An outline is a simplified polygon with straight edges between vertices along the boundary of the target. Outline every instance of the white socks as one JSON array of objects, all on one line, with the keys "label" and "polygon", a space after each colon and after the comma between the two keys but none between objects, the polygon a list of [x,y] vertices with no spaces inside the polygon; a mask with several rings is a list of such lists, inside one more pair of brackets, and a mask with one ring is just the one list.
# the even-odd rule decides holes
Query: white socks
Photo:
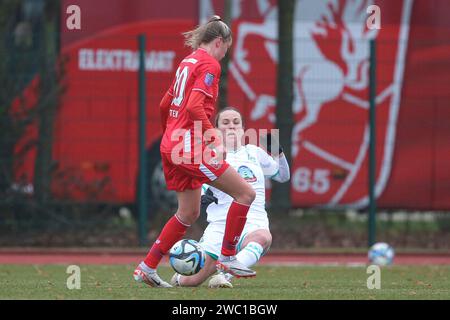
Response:
[{"label": "white socks", "polygon": [[264,249],[263,248],[259,243],[255,242],[249,242],[236,256],[237,260],[243,264],[247,267],[250,267],[258,262],[261,257],[262,254]]}]

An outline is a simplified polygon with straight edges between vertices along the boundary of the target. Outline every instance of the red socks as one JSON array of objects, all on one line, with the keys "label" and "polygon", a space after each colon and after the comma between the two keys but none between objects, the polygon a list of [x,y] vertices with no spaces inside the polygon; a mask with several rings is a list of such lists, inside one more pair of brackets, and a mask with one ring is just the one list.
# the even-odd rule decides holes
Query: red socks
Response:
[{"label": "red socks", "polygon": [[[176,242],[182,239],[189,225],[183,223],[174,215],[165,225],[158,238],[153,245],[144,261],[147,266],[151,268],[156,269],[163,256],[165,255]],[[225,256],[232,256],[236,254],[236,246],[240,238],[241,234],[246,222],[246,217],[250,206],[233,201],[228,211],[226,222],[225,232],[223,240],[221,253]]]},{"label": "red socks", "polygon": [[240,238],[241,234],[246,222],[246,218],[250,205],[246,205],[233,201],[228,211],[226,222],[225,232],[223,240],[221,253],[225,256],[232,256],[236,254],[236,246]]},{"label": "red socks", "polygon": [[189,225],[184,224],[174,215],[165,225],[160,234],[158,238],[153,245],[144,261],[145,264],[149,267],[155,269],[158,265],[162,258],[170,249],[176,242],[182,239]]}]

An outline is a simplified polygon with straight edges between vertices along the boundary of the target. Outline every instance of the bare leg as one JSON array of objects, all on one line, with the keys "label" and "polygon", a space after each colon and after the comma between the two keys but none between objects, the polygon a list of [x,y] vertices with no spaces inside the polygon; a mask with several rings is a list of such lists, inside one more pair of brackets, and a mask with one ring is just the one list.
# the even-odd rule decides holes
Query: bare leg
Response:
[{"label": "bare leg", "polygon": [[229,167],[223,174],[214,181],[209,183],[209,184],[233,197],[234,200],[242,204],[251,205],[256,196],[256,194],[252,187],[238,174],[234,168]]},{"label": "bare leg", "polygon": [[235,258],[236,252],[236,246],[239,240],[247,218],[247,214],[250,208],[251,203],[255,200],[256,194],[252,187],[230,166],[217,180],[210,184],[233,197],[234,200],[229,207],[226,218],[226,224],[222,244],[221,253],[217,262],[217,269],[224,271],[239,277],[251,277],[257,275],[254,271],[244,266]]},{"label": "bare leg", "polygon": [[226,225],[222,245],[221,254],[219,258],[219,268],[225,268],[231,272],[236,271],[238,276],[244,276],[249,273],[251,277],[255,274],[251,270],[242,266],[235,266],[232,271],[227,265],[221,264],[226,260],[231,261],[236,253],[236,245],[238,242],[245,224],[248,211],[252,202],[254,201],[256,194],[252,187],[238,174],[234,168],[230,167],[218,178],[211,185],[228,194],[234,198],[234,200],[229,208],[226,220]]},{"label": "bare leg", "polygon": [[190,225],[194,223],[198,219],[200,212],[201,188],[193,190],[186,190],[182,192],[177,192],[178,205],[178,209],[176,213],[177,217],[184,223]]}]

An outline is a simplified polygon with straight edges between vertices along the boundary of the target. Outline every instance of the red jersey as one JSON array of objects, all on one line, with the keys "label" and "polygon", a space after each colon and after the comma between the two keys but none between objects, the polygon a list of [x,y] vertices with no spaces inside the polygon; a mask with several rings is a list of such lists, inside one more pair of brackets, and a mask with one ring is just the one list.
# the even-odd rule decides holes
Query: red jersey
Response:
[{"label": "red jersey", "polygon": [[[204,110],[207,117],[210,118],[214,112],[216,102],[218,94],[218,86],[221,70],[219,62],[207,53],[205,49],[199,48],[180,62],[175,78],[167,93],[172,97],[166,124],[166,128],[161,143],[160,150],[164,153],[170,153],[174,147],[176,145],[183,141],[184,145],[184,152],[190,152],[186,150],[194,147],[194,123],[187,112],[186,107],[190,96],[192,92],[197,91],[203,93],[205,96]],[[172,138],[174,131],[176,134],[176,139]],[[181,137],[180,132],[185,132]],[[203,127],[202,131],[206,130]]]}]

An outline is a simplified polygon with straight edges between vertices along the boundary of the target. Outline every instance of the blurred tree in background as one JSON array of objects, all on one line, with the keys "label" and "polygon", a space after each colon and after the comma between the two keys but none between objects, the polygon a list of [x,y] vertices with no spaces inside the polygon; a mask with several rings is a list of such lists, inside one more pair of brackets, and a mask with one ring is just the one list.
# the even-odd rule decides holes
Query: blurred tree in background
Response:
[{"label": "blurred tree in background", "polygon": [[38,70],[40,79],[39,86],[39,97],[36,106],[38,115],[37,120],[38,135],[37,142],[37,153],[35,166],[34,187],[34,193],[37,201],[44,202],[50,199],[50,187],[53,163],[52,159],[53,133],[53,128],[60,95],[63,87],[59,85],[62,75],[62,65],[58,63],[58,58],[59,50],[58,46],[59,30],[59,0],[47,0],[40,19],[42,26],[42,30],[39,41],[41,45]]},{"label": "blurred tree in background", "polygon": [[[19,74],[23,74],[25,70],[29,70],[33,69],[34,60],[22,59],[26,61],[16,61],[21,59],[19,55],[14,54],[16,46],[26,47],[30,48],[32,42],[30,29],[17,23],[17,13],[20,7],[20,0],[0,1],[0,110],[0,193],[2,194],[10,188],[13,182],[14,148],[16,142],[22,134],[24,129],[29,121],[28,119],[19,120],[14,118],[11,111],[12,100],[18,95],[24,86],[25,79],[20,79]],[[21,51],[25,51],[24,47]]]},{"label": "blurred tree in background", "polygon": [[[45,201],[49,199],[50,191],[52,160],[52,147],[53,125],[59,98],[63,88],[59,85],[63,73],[58,57],[59,51],[58,44],[59,14],[59,0],[6,0],[0,2],[0,157],[0,192],[6,200],[9,196],[23,193],[25,185],[14,185],[15,179],[14,174],[25,158],[30,156],[30,151],[35,150],[36,154],[33,182],[33,189],[26,192],[34,194],[36,200]],[[19,144],[24,135],[33,138]],[[23,177],[24,183],[30,181],[31,177]],[[34,130],[37,134],[29,134]]]}]

